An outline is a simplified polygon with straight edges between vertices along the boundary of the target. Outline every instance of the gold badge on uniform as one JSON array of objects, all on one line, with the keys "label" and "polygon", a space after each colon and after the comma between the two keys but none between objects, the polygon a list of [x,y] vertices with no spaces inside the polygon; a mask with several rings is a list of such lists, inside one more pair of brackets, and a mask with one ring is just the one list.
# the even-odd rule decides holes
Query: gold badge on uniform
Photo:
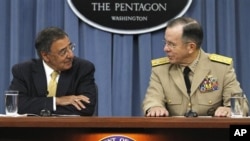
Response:
[{"label": "gold badge on uniform", "polygon": [[207,75],[209,76],[206,76],[200,85],[200,90],[202,93],[206,92],[210,92],[216,90],[218,90],[218,83],[217,78],[216,78],[211,75]]}]

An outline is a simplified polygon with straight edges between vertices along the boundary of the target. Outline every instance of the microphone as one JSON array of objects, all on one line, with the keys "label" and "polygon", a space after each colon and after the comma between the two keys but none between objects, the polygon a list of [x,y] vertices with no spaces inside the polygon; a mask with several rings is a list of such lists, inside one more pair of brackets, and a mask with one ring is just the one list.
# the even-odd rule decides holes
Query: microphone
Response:
[{"label": "microphone", "polygon": [[197,112],[193,112],[192,109],[190,110],[187,112],[186,112],[184,116],[187,117],[198,117],[198,116]]},{"label": "microphone", "polygon": [[52,115],[51,114],[50,110],[49,110],[45,108],[46,109],[42,109],[40,112],[40,116],[44,117],[48,117]]},{"label": "microphone", "polygon": [[[47,106],[46,102],[47,103],[45,98],[45,103],[44,107],[40,112],[40,116],[44,117],[48,117],[51,116],[51,112],[48,108],[47,110]],[[46,97],[48,94],[48,90],[46,94],[45,92]]]},{"label": "microphone", "polygon": [[185,113],[184,116],[187,117],[198,117],[198,113],[193,111],[192,109],[191,98],[190,94],[188,92],[190,99],[189,98],[190,102],[189,100],[190,106],[190,110]]}]

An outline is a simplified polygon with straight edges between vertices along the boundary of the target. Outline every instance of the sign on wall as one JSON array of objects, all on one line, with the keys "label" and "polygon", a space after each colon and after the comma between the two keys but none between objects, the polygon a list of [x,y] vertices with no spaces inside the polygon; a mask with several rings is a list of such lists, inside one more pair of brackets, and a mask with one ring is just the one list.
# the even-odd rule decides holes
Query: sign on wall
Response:
[{"label": "sign on wall", "polygon": [[185,14],[191,4],[192,0],[118,0],[120,1],[112,0],[68,0],[68,4],[75,14],[82,20],[88,24],[96,28],[106,31],[114,33],[123,34],[138,34],[150,32],[160,29],[166,26],[168,21],[173,18],[179,17]]}]

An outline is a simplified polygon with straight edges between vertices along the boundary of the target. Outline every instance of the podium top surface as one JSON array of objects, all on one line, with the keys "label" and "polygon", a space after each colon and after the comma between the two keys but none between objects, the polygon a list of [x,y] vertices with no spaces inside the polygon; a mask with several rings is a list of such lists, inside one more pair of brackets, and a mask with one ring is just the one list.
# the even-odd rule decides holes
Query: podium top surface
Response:
[{"label": "podium top surface", "polygon": [[68,116],[60,117],[39,117],[34,116],[30,117],[0,117],[0,128],[5,127],[40,127],[49,128],[53,127],[60,128],[230,128],[230,125],[250,125],[250,117],[238,118],[213,117],[197,117],[193,118],[181,117],[79,117],[66,117]]}]

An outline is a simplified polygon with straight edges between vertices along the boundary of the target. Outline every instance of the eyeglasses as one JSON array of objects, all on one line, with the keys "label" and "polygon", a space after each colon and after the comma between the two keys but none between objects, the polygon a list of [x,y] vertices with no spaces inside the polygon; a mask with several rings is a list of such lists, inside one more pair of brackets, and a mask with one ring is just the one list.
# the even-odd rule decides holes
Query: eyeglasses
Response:
[{"label": "eyeglasses", "polygon": [[171,49],[176,47],[176,44],[173,43],[165,40],[163,40],[164,44],[164,46],[168,46],[167,47],[171,48]]},{"label": "eyeglasses", "polygon": [[[166,46],[172,49],[176,47],[178,45],[176,44],[175,43],[164,40],[163,39],[164,45],[165,46]],[[188,42],[183,42],[183,44],[185,44],[192,43],[190,42],[186,41]]]},{"label": "eyeglasses", "polygon": [[70,51],[74,51],[75,47],[76,47],[75,44],[71,43],[70,44],[69,46],[62,49],[58,52],[58,55],[64,57],[62,56],[68,55],[66,54]]}]

